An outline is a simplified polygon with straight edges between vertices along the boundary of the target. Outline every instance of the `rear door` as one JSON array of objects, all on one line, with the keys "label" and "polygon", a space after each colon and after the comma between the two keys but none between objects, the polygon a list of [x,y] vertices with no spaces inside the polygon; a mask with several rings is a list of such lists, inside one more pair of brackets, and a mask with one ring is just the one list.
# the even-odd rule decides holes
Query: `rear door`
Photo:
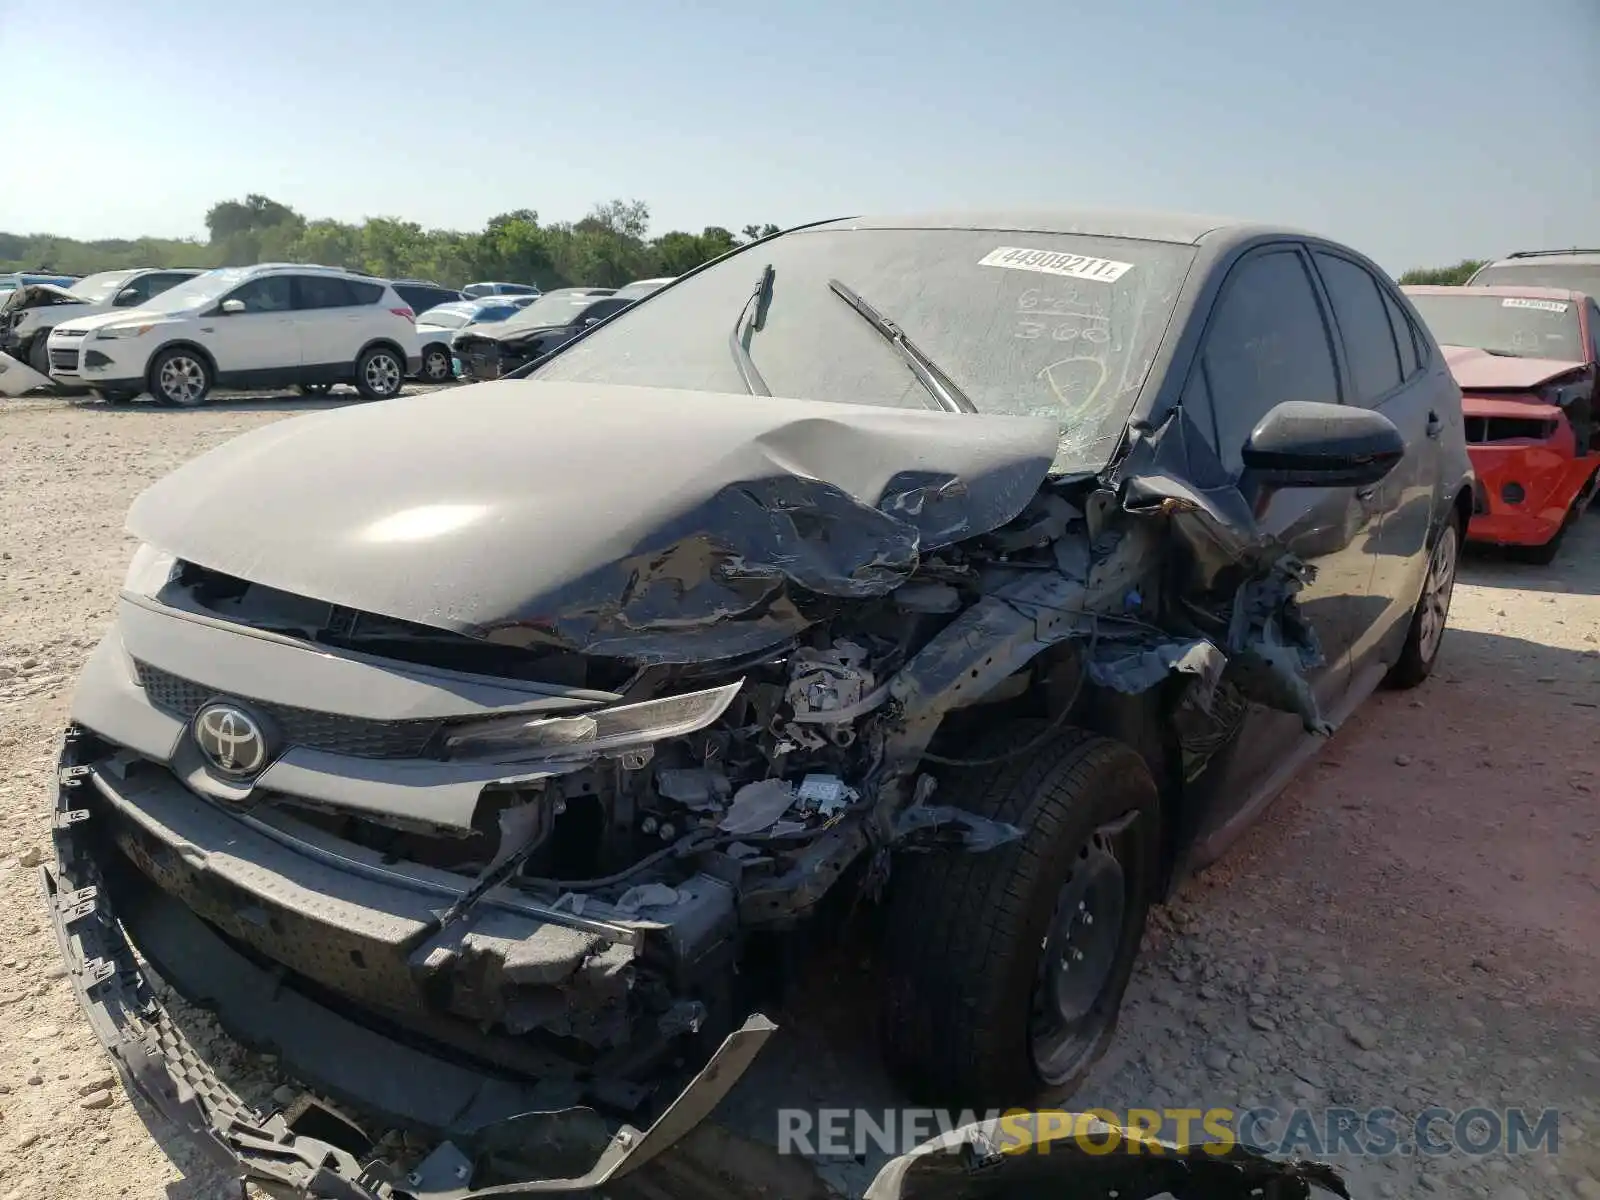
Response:
[{"label": "rear door", "polygon": [[307,273],[293,276],[296,300],[296,318],[300,333],[303,357],[302,365],[309,374],[330,375],[351,369],[362,342],[362,305],[351,282],[341,277]]},{"label": "rear door", "polygon": [[1440,387],[1426,369],[1431,347],[1416,333],[1392,286],[1361,263],[1331,247],[1316,246],[1312,258],[1331,303],[1351,378],[1347,402],[1380,411],[1397,426],[1405,440],[1406,454],[1382,482],[1355,493],[1374,523],[1370,598],[1356,628],[1351,648],[1353,669],[1357,674],[1397,655],[1426,570],[1429,536],[1439,504],[1441,440],[1452,424],[1459,430],[1462,421],[1459,402],[1448,386]]}]

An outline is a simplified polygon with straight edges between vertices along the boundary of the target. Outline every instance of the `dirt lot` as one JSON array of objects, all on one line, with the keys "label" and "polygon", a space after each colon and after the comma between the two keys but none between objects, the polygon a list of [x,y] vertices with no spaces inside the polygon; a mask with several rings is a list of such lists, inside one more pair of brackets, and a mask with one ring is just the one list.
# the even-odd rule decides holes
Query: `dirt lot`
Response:
[{"label": "dirt lot", "polygon": [[[1410,1115],[1430,1106],[1561,1108],[1559,1154],[1353,1161],[1356,1195],[1464,1194],[1600,1198],[1600,606],[1600,512],[1583,518],[1552,569],[1479,557],[1465,569],[1439,671],[1419,692],[1381,695],[1357,716],[1227,859],[1158,915],[1115,1049],[1079,1100],[1103,1107],[1388,1106]],[[197,412],[0,401],[0,851],[0,1200],[119,1196],[184,1199],[238,1195],[201,1170],[168,1128],[147,1125],[121,1090],[74,1005],[38,900],[30,853],[44,847],[55,746],[81,660],[101,634],[132,545],[120,525],[128,502],[146,483],[229,435],[314,405],[241,401]],[[868,1034],[792,1020],[728,1103],[723,1121],[758,1138],[775,1135],[774,1108],[893,1103],[871,1076]],[[820,1164],[829,1179],[858,1188],[876,1164],[852,1159]]]}]

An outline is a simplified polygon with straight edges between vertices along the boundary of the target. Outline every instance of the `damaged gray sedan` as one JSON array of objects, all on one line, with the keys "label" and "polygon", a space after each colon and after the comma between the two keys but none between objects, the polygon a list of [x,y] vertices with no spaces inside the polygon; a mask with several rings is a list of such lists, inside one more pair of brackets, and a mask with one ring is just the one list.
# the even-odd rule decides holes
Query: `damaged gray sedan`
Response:
[{"label": "damaged gray sedan", "polygon": [[[1150,904],[1221,848],[1375,686],[1420,683],[1438,655],[1473,487],[1455,384],[1409,301],[1364,257],[1308,234],[1183,217],[1072,213],[835,221],[778,234],[687,274],[513,380],[286,420],[245,434],[185,466],[138,497],[128,523],[143,544],[76,695],[61,764],[55,866],[44,875],[65,957],[94,1026],[144,1092],[276,1196],[456,1197],[583,1189],[635,1170],[710,1112],[770,1036],[768,967],[793,930],[829,931],[860,903],[878,908],[885,1053],[908,1090],[962,1108],[1029,1106],[1068,1094],[1108,1043]],[[357,1117],[246,1105],[189,1047],[155,996],[150,970]]]}]

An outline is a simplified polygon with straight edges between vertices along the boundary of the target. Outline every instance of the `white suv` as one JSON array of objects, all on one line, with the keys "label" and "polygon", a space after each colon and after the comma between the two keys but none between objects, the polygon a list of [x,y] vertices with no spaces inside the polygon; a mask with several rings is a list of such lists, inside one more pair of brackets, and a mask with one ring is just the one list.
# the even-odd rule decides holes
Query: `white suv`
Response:
[{"label": "white suv", "polygon": [[413,312],[386,283],[330,268],[285,263],[212,270],[161,294],[142,307],[63,322],[51,331],[48,344],[50,374],[62,382],[89,387],[106,400],[124,400],[148,390],[158,401],[188,407],[203,404],[213,387],[271,387],[297,385],[308,391],[351,382],[366,399],[387,399],[398,394],[406,376],[419,368]]}]

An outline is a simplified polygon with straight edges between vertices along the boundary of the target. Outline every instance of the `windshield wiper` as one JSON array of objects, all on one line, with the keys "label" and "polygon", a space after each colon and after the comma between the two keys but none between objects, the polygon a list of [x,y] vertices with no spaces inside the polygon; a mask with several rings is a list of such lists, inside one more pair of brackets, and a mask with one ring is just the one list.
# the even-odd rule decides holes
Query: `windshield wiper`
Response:
[{"label": "windshield wiper", "polygon": [[977,408],[952,380],[924,353],[909,340],[902,329],[854,291],[837,279],[830,279],[828,287],[866,320],[902,357],[918,380],[946,412],[977,413]]},{"label": "windshield wiper", "polygon": [[753,333],[764,328],[767,312],[771,302],[775,270],[769,262],[765,267],[740,312],[730,336],[730,349],[744,385],[751,395],[771,396],[770,389],[757,368],[749,352],[749,342]]}]

